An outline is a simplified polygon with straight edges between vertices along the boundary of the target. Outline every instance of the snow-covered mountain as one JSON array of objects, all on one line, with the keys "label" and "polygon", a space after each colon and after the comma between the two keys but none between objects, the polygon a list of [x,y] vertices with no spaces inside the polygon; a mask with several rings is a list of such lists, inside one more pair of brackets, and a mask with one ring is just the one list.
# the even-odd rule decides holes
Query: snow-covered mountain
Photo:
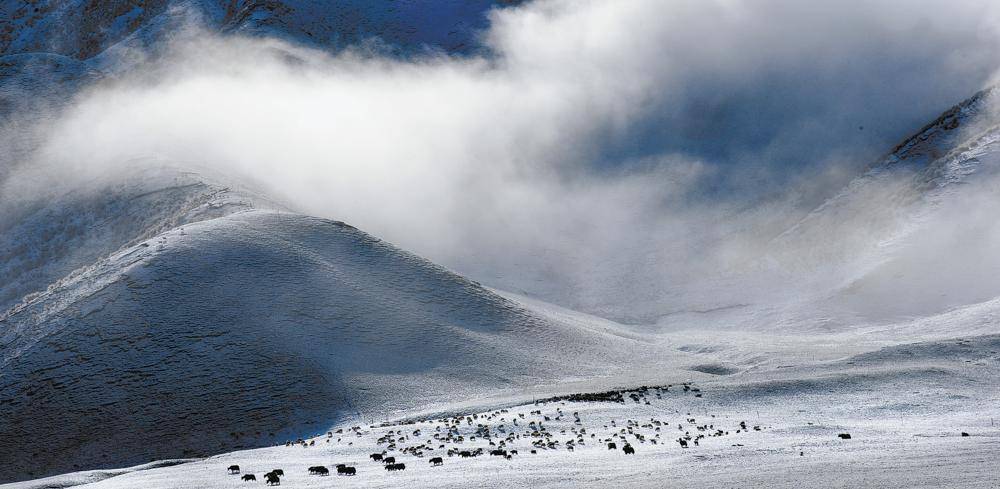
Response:
[{"label": "snow-covered mountain", "polygon": [[179,18],[186,20],[197,19],[207,28],[224,32],[283,37],[325,48],[339,48],[374,39],[397,49],[412,50],[427,47],[452,52],[467,52],[477,48],[479,32],[487,25],[487,13],[493,7],[517,4],[519,0],[451,0],[374,2],[363,0],[342,0],[327,2],[303,0],[127,0],[111,2],[88,0],[24,2],[19,0],[0,1],[0,55],[42,52],[57,54],[80,60],[90,59],[107,51],[118,43],[141,43],[151,45],[172,34]]},{"label": "snow-covered mountain", "polygon": [[[339,221],[310,216],[232,175],[210,175],[203,166],[144,159],[38,195],[0,196],[0,442],[1,482],[267,447],[208,459],[192,470],[222,474],[220,464],[249,457],[262,466],[286,456],[285,440],[326,434],[327,430],[411,417],[475,412],[519,404],[523,415],[533,399],[560,394],[697,379],[721,393],[708,406],[692,398],[630,407],[624,414],[600,403],[585,404],[599,430],[616,417],[707,412],[707,406],[747,418],[751,399],[777,418],[781,409],[824,413],[819,427],[801,413],[789,416],[771,439],[789,453],[759,445],[773,471],[813,447],[842,462],[840,451],[814,439],[817,430],[835,430],[845,418],[864,427],[874,412],[962,412],[961,421],[979,429],[995,404],[996,340],[990,336],[969,343],[955,338],[995,334],[1000,310],[1000,234],[992,227],[1000,154],[994,90],[986,90],[961,103],[907,139],[831,199],[766,240],[766,246],[736,266],[680,284],[656,282],[663,248],[637,264],[633,250],[623,251],[614,296],[595,292],[581,300],[580,308],[633,323],[626,325],[553,305],[529,294],[549,287],[560,296],[559,276],[531,291],[493,289]],[[398,53],[429,49],[460,55],[474,51],[489,8],[516,3],[502,0],[375,1],[96,1],[0,2],[0,114],[34,114],[41,103],[57,108],[89,84],[128,65],[132,47],[157,47],[194,18],[208,31],[278,37],[329,50],[378,38],[386,51]],[[292,465],[328,463],[332,456],[363,457],[377,446],[366,440],[303,458],[289,457]],[[890,450],[910,449],[910,439],[932,433],[939,417],[885,434]],[[22,139],[3,140],[8,153],[0,157],[0,181],[37,142],[28,130]],[[518,473],[511,484],[531,484],[540,471],[554,487],[566,480],[550,474],[572,461],[561,457]],[[715,459],[736,485],[746,461],[727,458],[734,443],[692,463]],[[106,477],[112,470],[38,483],[60,487]],[[640,460],[612,468],[626,476],[644,467],[685,466]],[[867,396],[893,389],[909,392],[871,408]],[[492,468],[477,460],[479,481],[488,484]],[[142,467],[156,474],[175,473],[162,462]],[[136,484],[175,484],[155,475]],[[416,472],[419,483],[434,486],[434,476]],[[466,486],[465,473],[457,473],[447,483]],[[597,468],[605,448],[590,446]],[[936,396],[922,408],[921,390]],[[549,413],[571,431],[580,427]],[[674,246],[698,247],[695,239]]]},{"label": "snow-covered mountain", "polygon": [[[672,334],[679,321],[663,323],[669,328],[627,327],[484,287],[342,223],[306,216],[245,187],[159,162],[124,174],[98,178],[89,186],[24,204],[4,222],[3,244],[0,387],[5,411],[0,427],[9,479],[27,479],[83,468],[107,467],[271,445],[354,420],[384,419],[473,399],[522,399],[577,386],[617,385],[674,375],[715,376],[775,367],[791,352],[761,354],[741,340],[710,340],[701,333]],[[928,128],[921,149],[911,141],[776,240],[770,260],[793,277],[795,269],[834,263],[853,273],[800,296],[799,306],[839,308],[861,286],[865,297],[878,297],[885,268],[914,252],[907,236],[926,216],[947,207],[957,183],[992,164],[992,133],[979,111],[989,99],[981,95]],[[696,328],[700,321],[729,323],[729,329],[783,331],[808,330],[809,318],[794,322],[751,305],[713,312],[686,324]],[[857,226],[860,219],[873,219],[869,229],[854,243],[811,241],[831,228]],[[948,337],[935,320],[910,329],[926,338]],[[875,197],[885,199],[886,217],[867,212]],[[990,287],[985,275],[976,279],[980,294]],[[874,259],[865,247],[882,251],[888,259]],[[965,305],[979,298],[963,294],[956,305]],[[957,128],[976,127],[968,138]],[[819,255],[795,255],[803,249]],[[856,303],[851,311],[866,314]]]},{"label": "snow-covered mountain", "polygon": [[[656,366],[658,347],[618,326],[594,319],[581,320],[558,313],[539,313],[345,224],[291,213],[251,193],[220,186],[195,175],[165,168],[155,175],[147,171],[25,210],[5,228],[1,277],[4,313],[0,316],[0,396],[5,414],[0,421],[0,458],[6,461],[8,478],[23,479],[81,468],[145,462],[154,459],[205,455],[234,448],[270,445],[286,438],[321,432],[343,418],[383,416],[462,397],[473,397],[579,378],[599,378],[621,374],[633,360]],[[39,439],[48,440],[40,453]]]},{"label": "snow-covered mountain", "polygon": [[[788,277],[800,277],[800,284],[818,293],[818,299],[828,305],[836,304],[869,319],[880,320],[940,313],[951,308],[977,303],[1000,295],[1000,261],[989,251],[997,244],[995,231],[981,224],[991,222],[987,216],[996,209],[989,197],[996,194],[997,172],[1000,169],[1000,118],[997,117],[997,89],[986,89],[943,113],[941,116],[902,142],[868,171],[773,241],[768,256]],[[811,277],[813,284],[801,284],[802,276]],[[970,267],[969,256],[981,257]]]}]

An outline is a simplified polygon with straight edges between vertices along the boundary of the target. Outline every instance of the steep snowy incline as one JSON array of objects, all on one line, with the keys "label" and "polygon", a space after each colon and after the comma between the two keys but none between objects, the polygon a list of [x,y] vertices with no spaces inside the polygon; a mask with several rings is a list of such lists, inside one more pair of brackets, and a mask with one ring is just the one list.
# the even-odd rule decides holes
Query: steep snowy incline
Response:
[{"label": "steep snowy incline", "polygon": [[236,448],[270,445],[289,438],[322,431],[344,417],[386,415],[440,402],[494,395],[511,388],[629,374],[629,363],[653,368],[666,357],[658,347],[639,338],[538,315],[471,282],[341,223],[282,212],[252,210],[181,226],[124,249],[49,287],[0,318],[0,397],[4,414],[0,421],[0,458],[6,461],[5,479],[26,479],[69,470],[147,462],[152,459],[207,455]]},{"label": "steep snowy incline", "polygon": [[[1000,262],[988,250],[1000,240],[987,215],[997,208],[990,196],[995,195],[1000,167],[1000,130],[997,125],[997,89],[987,89],[956,106],[901,143],[863,175],[770,243],[766,257],[753,265],[751,280],[795,284],[794,293],[780,287],[753,294],[747,302],[791,305],[794,317],[838,317],[834,322],[848,326],[868,320],[880,321],[933,314],[1000,296]],[[982,256],[981,262],[971,266],[968,256]],[[793,319],[786,321],[803,325],[807,323]]]}]

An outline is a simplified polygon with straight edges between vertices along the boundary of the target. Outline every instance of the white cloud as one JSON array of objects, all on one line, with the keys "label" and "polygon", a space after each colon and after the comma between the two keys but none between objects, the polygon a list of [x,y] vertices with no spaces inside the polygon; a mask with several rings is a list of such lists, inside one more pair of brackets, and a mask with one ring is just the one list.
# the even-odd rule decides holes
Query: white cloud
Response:
[{"label": "white cloud", "polygon": [[[866,2],[595,0],[547,0],[494,12],[486,38],[490,56],[399,60],[360,51],[327,54],[268,40],[200,35],[180,37],[166,55],[88,92],[51,128],[40,160],[79,175],[96,175],[145,155],[156,155],[259,181],[306,212],[347,221],[410,250],[503,286],[524,286],[559,300],[614,314],[615,300],[641,300],[665,309],[686,281],[711,274],[758,248],[821,192],[814,176],[848,174],[890,144],[984,84],[996,63],[997,32],[990,2]],[[777,190],[765,212],[732,212]],[[798,187],[799,180],[813,180],[807,194]]]}]

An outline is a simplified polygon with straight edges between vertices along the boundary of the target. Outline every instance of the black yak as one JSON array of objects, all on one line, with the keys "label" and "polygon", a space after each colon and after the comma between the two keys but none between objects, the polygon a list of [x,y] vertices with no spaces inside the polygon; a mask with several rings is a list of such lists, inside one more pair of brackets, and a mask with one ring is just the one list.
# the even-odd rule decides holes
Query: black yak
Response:
[{"label": "black yak", "polygon": [[628,455],[634,454],[635,452],[634,448],[629,444],[627,444],[623,446],[623,452]]},{"label": "black yak", "polygon": [[314,475],[329,475],[329,470],[324,466],[313,466],[308,469],[309,474]]},{"label": "black yak", "polygon": [[228,467],[228,473],[231,474],[238,474],[240,473],[240,469],[239,465],[232,465]]},{"label": "black yak", "polygon": [[245,481],[256,481],[256,478],[254,474],[247,474],[242,476],[242,480]]},{"label": "black yak", "polygon": [[370,458],[374,461],[382,461],[383,457],[383,454],[379,453],[374,453],[370,455]]}]

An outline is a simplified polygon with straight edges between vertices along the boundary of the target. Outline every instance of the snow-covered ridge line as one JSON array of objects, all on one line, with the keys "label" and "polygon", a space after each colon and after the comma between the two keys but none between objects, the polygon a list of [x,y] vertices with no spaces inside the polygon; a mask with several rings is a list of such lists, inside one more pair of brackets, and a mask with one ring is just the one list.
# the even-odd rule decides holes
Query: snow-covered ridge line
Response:
[{"label": "snow-covered ridge line", "polygon": [[[976,123],[975,117],[982,115],[989,110],[992,100],[1000,87],[992,86],[978,92],[972,96],[943,112],[939,117],[922,127],[913,134],[899,143],[887,154],[871,165],[869,169],[874,169],[895,164],[908,159],[916,148],[921,145],[933,147],[940,146],[946,151],[949,143],[957,144],[961,141],[950,141],[947,137],[955,134],[955,130],[961,128],[968,122]],[[933,160],[945,155],[932,155]]]}]

